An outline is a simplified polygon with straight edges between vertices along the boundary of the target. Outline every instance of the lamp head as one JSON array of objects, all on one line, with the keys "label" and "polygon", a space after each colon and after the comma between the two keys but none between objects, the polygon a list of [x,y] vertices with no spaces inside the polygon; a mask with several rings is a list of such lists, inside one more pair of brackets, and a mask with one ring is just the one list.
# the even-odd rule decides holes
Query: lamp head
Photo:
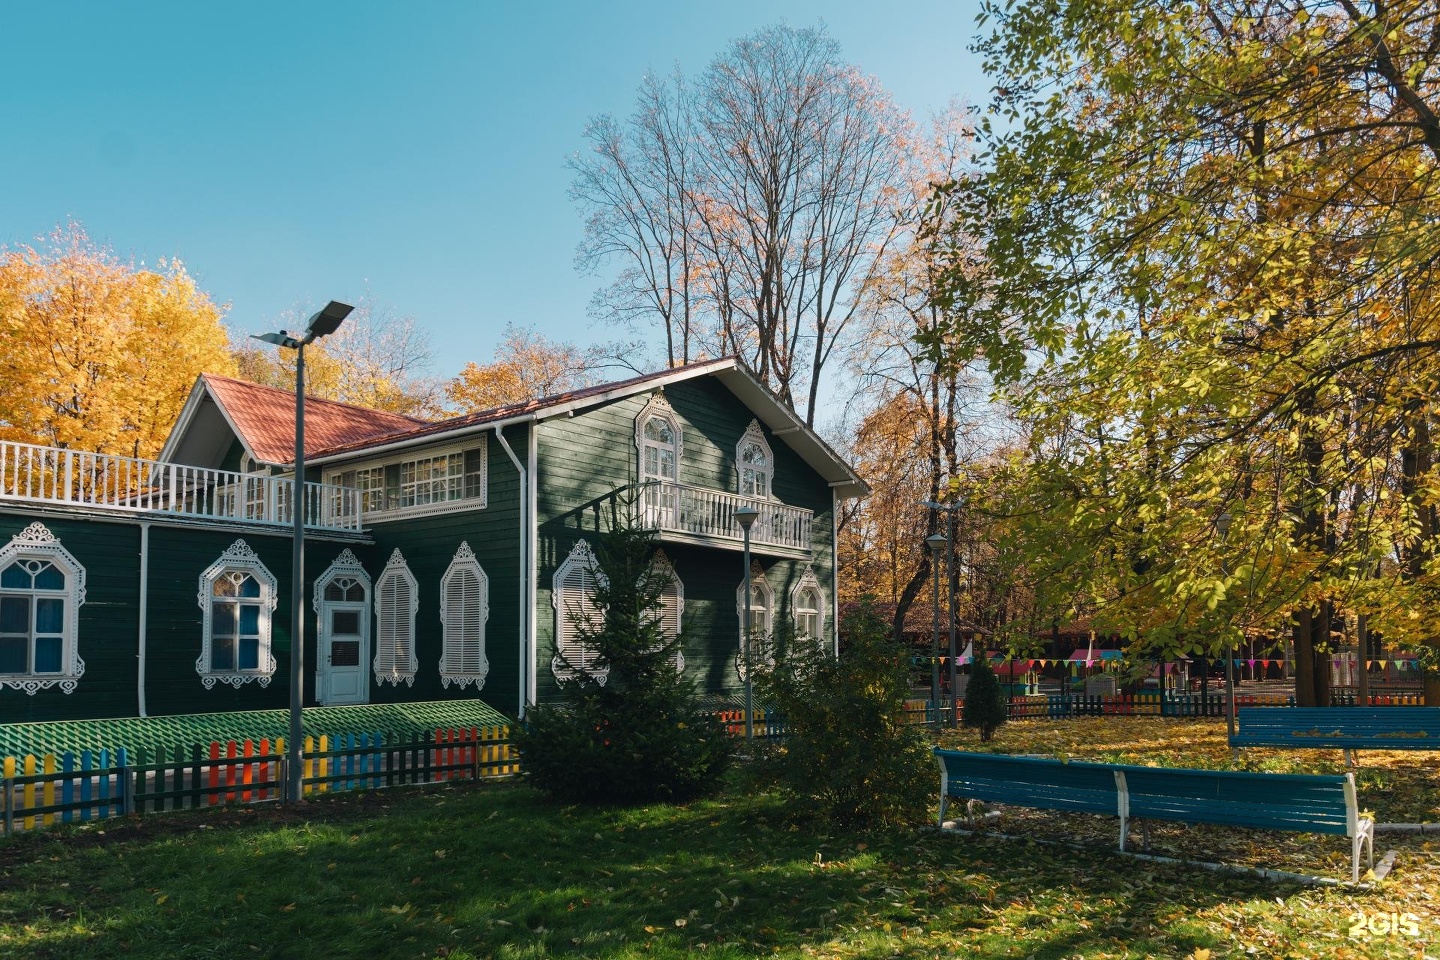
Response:
[{"label": "lamp head", "polygon": [[923,507],[934,510],[943,509],[947,508],[945,504],[944,504],[929,500],[922,500],[919,504]]},{"label": "lamp head", "polygon": [[930,548],[932,552],[937,556],[947,543],[947,538],[940,534],[936,533],[926,538],[925,542]]},{"label": "lamp head", "polygon": [[252,335],[253,339],[279,346],[292,349],[298,349],[302,342],[289,335],[287,331],[282,330],[277,333],[268,333],[257,335]]},{"label": "lamp head", "polygon": [[1227,538],[1232,522],[1231,514],[1227,511],[1220,514],[1217,518],[1215,524],[1218,537],[1223,540]]},{"label": "lamp head", "polygon": [[337,301],[332,300],[321,310],[312,315],[308,322],[305,339],[307,343],[319,338],[333,333],[353,310],[353,306]]},{"label": "lamp head", "polygon": [[760,511],[754,507],[747,504],[736,509],[733,514],[735,521],[739,523],[744,530],[748,532],[760,515]]}]

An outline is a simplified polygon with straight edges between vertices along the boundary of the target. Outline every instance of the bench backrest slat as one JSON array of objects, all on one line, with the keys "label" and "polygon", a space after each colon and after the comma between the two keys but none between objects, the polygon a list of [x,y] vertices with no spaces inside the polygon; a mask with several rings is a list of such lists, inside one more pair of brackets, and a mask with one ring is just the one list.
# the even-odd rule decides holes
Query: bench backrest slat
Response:
[{"label": "bench backrest slat", "polygon": [[936,749],[936,755],[945,776],[948,796],[1047,809],[1115,814],[1117,804],[1117,792],[1112,772],[1104,765],[1084,763],[1066,763],[1046,758],[1029,758],[987,754],[974,754]]}]

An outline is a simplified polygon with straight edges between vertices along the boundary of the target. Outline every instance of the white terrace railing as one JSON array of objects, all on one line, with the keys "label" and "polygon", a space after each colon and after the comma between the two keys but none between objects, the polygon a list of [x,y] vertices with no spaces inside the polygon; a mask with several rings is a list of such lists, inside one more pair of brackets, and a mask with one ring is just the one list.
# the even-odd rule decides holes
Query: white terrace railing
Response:
[{"label": "white terrace railing", "polygon": [[[155,513],[199,518],[276,525],[292,525],[292,481],[285,477],[256,475],[0,440],[0,499],[41,504],[57,504],[142,513]],[[360,491],[333,485],[306,483],[303,491],[305,526],[319,529],[357,531],[361,529]]]},{"label": "white terrace railing", "polygon": [[641,486],[639,509],[642,524],[663,534],[669,532],[723,540],[739,545],[743,543],[744,531],[734,517],[735,510],[744,505],[753,506],[760,514],[751,529],[751,545],[766,545],[808,552],[812,550],[813,511],[772,501],[747,497],[727,492],[664,481],[648,481]]}]

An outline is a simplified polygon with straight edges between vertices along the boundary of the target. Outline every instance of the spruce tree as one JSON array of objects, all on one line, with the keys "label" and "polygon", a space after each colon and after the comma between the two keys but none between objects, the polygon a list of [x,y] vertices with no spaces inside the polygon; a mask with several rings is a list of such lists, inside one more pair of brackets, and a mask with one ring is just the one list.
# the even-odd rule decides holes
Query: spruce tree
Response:
[{"label": "spruce tree", "polygon": [[976,656],[972,662],[962,710],[962,721],[965,726],[978,728],[982,742],[991,741],[995,730],[1007,720],[1007,701],[999,679],[982,653]]},{"label": "spruce tree", "polygon": [[694,683],[675,669],[679,638],[667,638],[661,626],[662,596],[669,580],[652,565],[656,547],[652,535],[617,515],[609,533],[600,535],[596,550],[600,574],[591,600],[604,617],[598,625],[577,619],[575,626],[592,670],[575,670],[573,679],[559,680],[559,702],[532,707],[518,739],[524,768],[536,786],[565,802],[635,804],[661,800],[682,801],[717,789],[733,748],[720,722],[700,704]]}]

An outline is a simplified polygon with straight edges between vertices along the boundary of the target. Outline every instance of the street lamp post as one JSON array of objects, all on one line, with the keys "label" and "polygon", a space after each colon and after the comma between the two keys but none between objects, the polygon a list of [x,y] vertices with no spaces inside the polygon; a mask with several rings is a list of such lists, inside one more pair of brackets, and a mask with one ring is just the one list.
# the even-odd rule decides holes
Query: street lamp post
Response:
[{"label": "street lamp post", "polygon": [[[943,535],[937,533],[925,539],[926,544],[931,550],[934,573],[933,582],[933,615],[932,656],[931,660],[932,672],[931,698],[934,712],[934,726],[938,729],[940,725],[939,652],[940,625],[939,621],[940,567],[940,550],[949,543]],[[955,690],[952,684],[952,698]]]},{"label": "street lamp post", "polygon": [[[1234,739],[1235,734],[1235,692],[1234,659],[1227,645],[1225,652],[1226,717],[1228,738]],[[1226,511],[1216,519],[1216,531],[1222,546],[1227,539],[1232,520],[1231,515]],[[1226,574],[1226,563],[1223,555],[1220,560],[1222,576]]]},{"label": "street lamp post", "polygon": [[755,507],[745,504],[735,510],[733,516],[743,529],[744,546],[743,560],[744,566],[743,585],[745,601],[744,606],[744,620],[742,632],[742,653],[745,670],[744,685],[745,719],[745,735],[747,742],[753,740],[753,678],[751,650],[753,641],[751,564],[750,545],[750,531],[760,513]]},{"label": "street lamp post", "polygon": [[946,511],[948,532],[946,564],[947,601],[949,631],[949,674],[952,705],[948,721],[951,728],[957,728],[959,724],[959,703],[957,694],[958,674],[957,625],[955,598],[956,578],[954,566],[954,542],[956,535],[955,513],[963,507],[963,502],[947,504],[926,500],[921,505],[933,510]]},{"label": "street lamp post", "polygon": [[285,795],[287,802],[298,803],[302,795],[302,733],[301,714],[303,695],[304,520],[305,516],[304,491],[304,347],[319,338],[333,333],[354,308],[349,305],[332,300],[327,306],[310,317],[304,335],[298,339],[283,331],[258,335],[254,339],[297,351],[295,399],[295,458],[291,502],[293,533],[289,730],[288,768]]}]

